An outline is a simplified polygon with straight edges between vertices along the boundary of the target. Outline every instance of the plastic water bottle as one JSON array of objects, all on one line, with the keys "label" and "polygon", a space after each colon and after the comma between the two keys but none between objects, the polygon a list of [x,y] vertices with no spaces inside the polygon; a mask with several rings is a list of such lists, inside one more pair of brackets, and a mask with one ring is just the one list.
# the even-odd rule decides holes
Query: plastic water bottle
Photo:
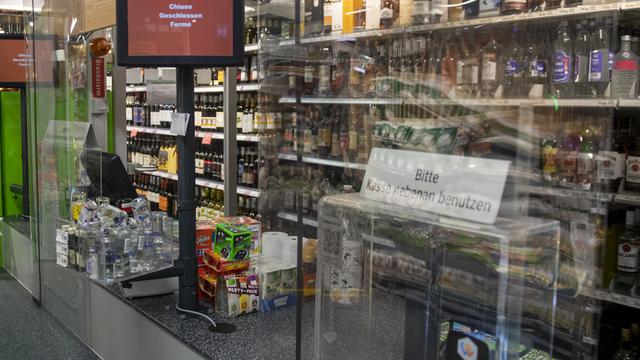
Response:
[{"label": "plastic water bottle", "polygon": [[138,249],[141,250],[141,257],[140,261],[141,265],[143,271],[150,271],[155,269],[156,263],[156,254],[155,237],[151,230],[145,230],[143,234],[139,239],[139,244]]},{"label": "plastic water bottle", "polygon": [[151,218],[151,214],[147,199],[143,197],[139,197],[131,201],[131,206],[134,217],[140,224],[146,227],[150,225]]},{"label": "plastic water bottle", "polygon": [[89,249],[89,253],[88,257],[86,261],[86,271],[89,275],[91,279],[97,280],[99,278],[98,273],[98,256],[95,247],[91,246]]}]

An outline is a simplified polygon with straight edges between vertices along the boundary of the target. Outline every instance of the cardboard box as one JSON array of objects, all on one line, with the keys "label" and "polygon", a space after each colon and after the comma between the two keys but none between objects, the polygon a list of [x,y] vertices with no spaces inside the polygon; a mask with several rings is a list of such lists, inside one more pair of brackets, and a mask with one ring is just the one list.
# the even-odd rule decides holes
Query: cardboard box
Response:
[{"label": "cardboard box", "polygon": [[216,311],[221,314],[228,317],[236,315],[248,314],[259,310],[258,294],[259,288],[257,275],[253,274],[242,274],[238,275],[230,275],[218,277],[216,291]]},{"label": "cardboard box", "polygon": [[248,259],[236,261],[227,261],[221,258],[211,250],[206,250],[203,255],[203,260],[205,265],[210,268],[219,275],[229,274],[241,272],[245,271],[249,268],[250,262]]},{"label": "cardboard box", "polygon": [[247,228],[224,223],[217,223],[215,230],[215,236],[213,245],[214,253],[220,257],[218,258],[228,261],[236,261],[249,259],[253,235]]},{"label": "cardboard box", "polygon": [[213,238],[213,226],[203,223],[198,223],[196,226],[196,246],[197,260],[198,266],[205,265],[203,258],[204,253],[208,250],[212,250]]},{"label": "cardboard box", "polygon": [[257,254],[262,252],[262,229],[261,224],[259,221],[247,216],[237,216],[235,217],[223,217],[216,219],[215,223],[224,223],[231,224],[237,226],[242,226],[248,229],[252,234],[252,242],[250,250],[251,255]]},{"label": "cardboard box", "polygon": [[57,253],[56,255],[57,261],[56,259],[56,264],[63,267],[68,267],[68,255],[66,254]]},{"label": "cardboard box", "polygon": [[297,297],[295,294],[286,294],[288,295],[283,295],[276,297],[272,299],[261,299],[260,304],[260,312],[268,312],[273,311],[282,307],[295,305]]}]

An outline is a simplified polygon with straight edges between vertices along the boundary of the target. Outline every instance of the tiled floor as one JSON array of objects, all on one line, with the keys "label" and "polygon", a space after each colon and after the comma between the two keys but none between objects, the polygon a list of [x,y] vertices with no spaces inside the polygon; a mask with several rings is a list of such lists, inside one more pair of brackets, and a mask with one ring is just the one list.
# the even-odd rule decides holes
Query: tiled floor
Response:
[{"label": "tiled floor", "polygon": [[80,359],[100,359],[97,356],[46,310],[38,306],[34,303],[30,294],[10,275],[4,269],[0,268],[0,359],[4,360],[59,359],[71,360]]}]

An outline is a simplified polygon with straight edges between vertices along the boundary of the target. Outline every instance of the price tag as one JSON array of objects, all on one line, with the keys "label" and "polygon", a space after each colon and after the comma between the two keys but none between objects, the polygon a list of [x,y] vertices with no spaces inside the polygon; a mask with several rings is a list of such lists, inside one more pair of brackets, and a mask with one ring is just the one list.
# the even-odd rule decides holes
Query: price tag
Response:
[{"label": "price tag", "polygon": [[133,128],[131,131],[131,137],[135,138],[137,136],[138,130],[137,128]]},{"label": "price tag", "polygon": [[205,145],[210,145],[212,141],[212,134],[210,133],[205,133],[203,138],[202,140],[202,144]]}]

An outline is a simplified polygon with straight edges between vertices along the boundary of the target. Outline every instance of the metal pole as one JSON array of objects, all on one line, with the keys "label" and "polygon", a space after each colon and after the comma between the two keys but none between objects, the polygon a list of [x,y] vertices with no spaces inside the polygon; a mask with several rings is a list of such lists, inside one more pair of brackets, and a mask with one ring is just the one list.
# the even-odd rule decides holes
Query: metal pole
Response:
[{"label": "metal pole", "polygon": [[224,167],[223,171],[224,181],[224,210],[225,216],[235,216],[237,213],[237,149],[237,126],[236,122],[237,104],[237,89],[236,85],[237,67],[228,67],[225,69],[224,88],[224,146],[223,150],[224,154]]},{"label": "metal pole", "polygon": [[[303,203],[302,199],[303,193],[298,190],[296,198],[297,218],[297,266],[296,287],[297,291],[296,306],[296,339],[295,356],[296,360],[302,359],[302,313],[304,289],[304,283],[302,267],[303,259],[302,255],[304,228],[304,220],[302,211]],[[297,145],[296,154],[298,170],[304,169],[303,156],[303,114],[301,104],[302,85],[300,79],[296,75],[296,85],[295,89],[296,101],[296,127]],[[296,48],[300,46],[302,20],[301,15],[302,8],[301,4],[302,0],[296,0],[294,8],[295,16],[294,36]],[[298,59],[293,60],[298,62]]]},{"label": "metal pole", "polygon": [[[126,141],[127,137],[126,122],[126,68],[122,66],[118,66],[117,61],[114,61],[112,65],[112,88],[113,100],[112,105],[113,109],[114,139],[114,152],[119,155],[121,159],[126,162],[127,156],[127,146]],[[114,48],[117,48],[117,29],[113,27],[112,41],[114,44]]]},{"label": "metal pole", "polygon": [[185,136],[177,136],[177,146],[180,163],[178,171],[178,214],[180,239],[179,252],[180,250],[179,261],[183,268],[182,274],[179,278],[179,306],[184,309],[197,311],[197,296],[196,292],[197,280],[197,264],[195,242],[195,161],[194,157],[195,149],[195,138],[193,116],[194,92],[193,67],[177,67],[177,104],[178,112],[189,114],[189,120]]}]

